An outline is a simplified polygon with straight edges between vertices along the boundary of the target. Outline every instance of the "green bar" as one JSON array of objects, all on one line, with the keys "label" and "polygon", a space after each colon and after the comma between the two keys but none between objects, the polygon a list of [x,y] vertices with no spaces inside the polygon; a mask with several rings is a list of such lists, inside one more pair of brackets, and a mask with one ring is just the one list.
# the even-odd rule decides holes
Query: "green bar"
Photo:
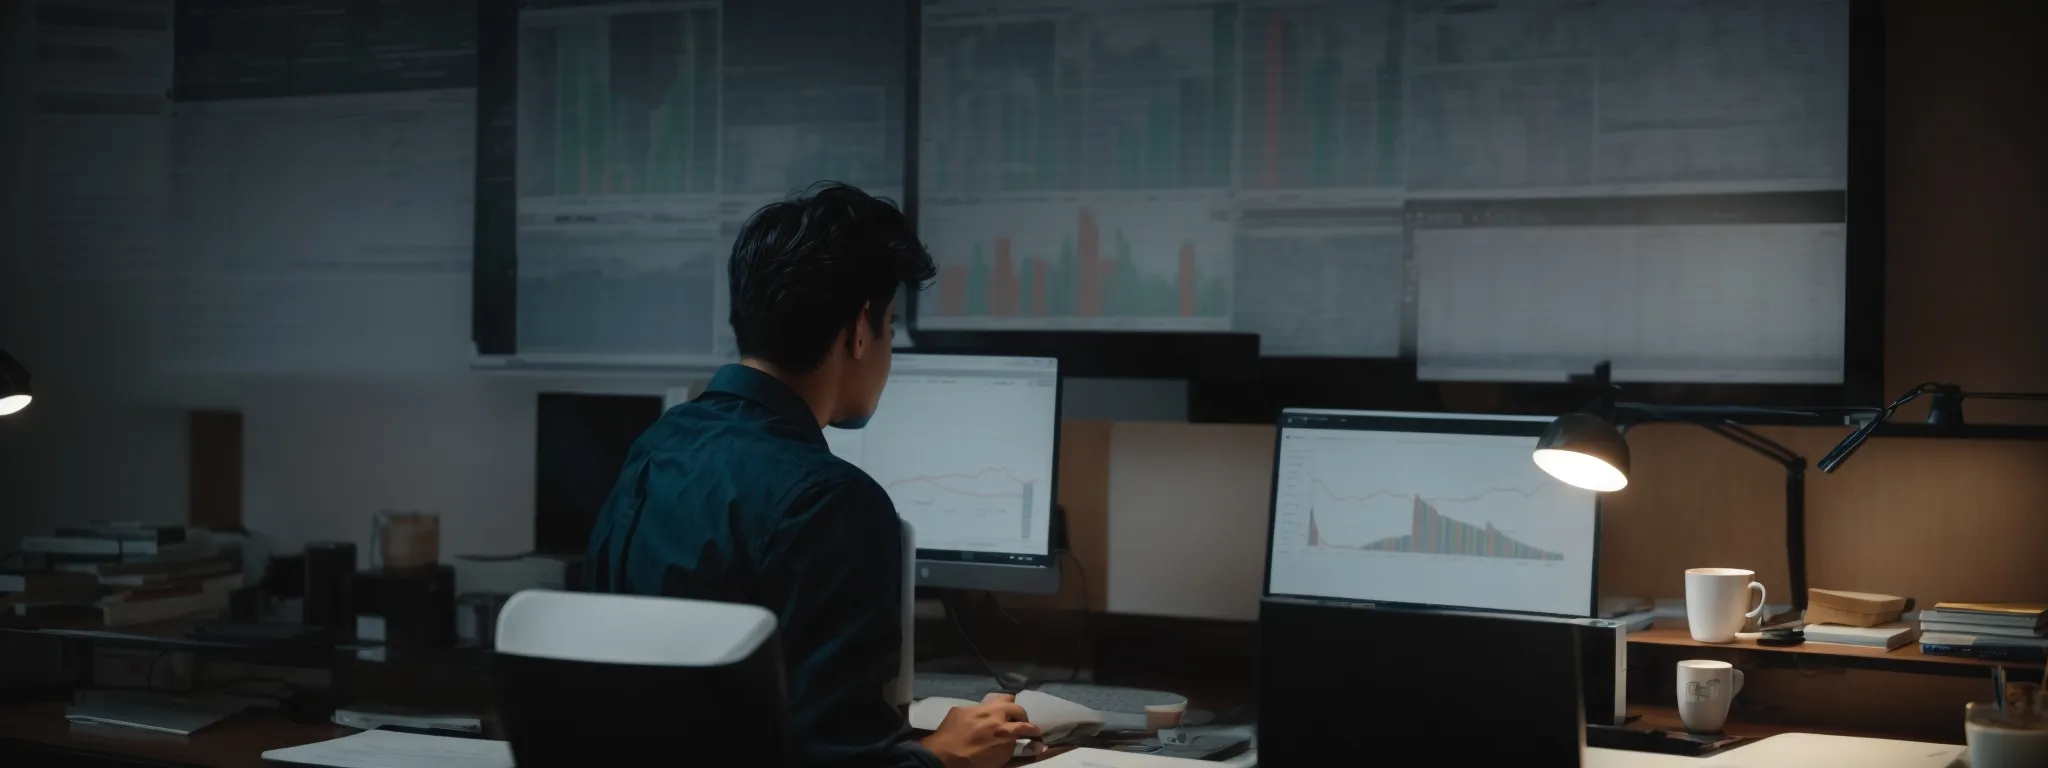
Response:
[{"label": "green bar", "polygon": [[1145,152],[1149,186],[1156,187],[1171,186],[1175,170],[1172,166],[1175,156],[1174,148],[1177,143],[1177,132],[1171,118],[1174,111],[1166,104],[1155,101],[1149,105],[1147,117],[1147,138]]},{"label": "green bar", "polygon": [[1234,4],[1217,5],[1213,11],[1212,44],[1215,60],[1211,75],[1212,80],[1208,135],[1209,143],[1209,173],[1206,180],[1212,185],[1226,185],[1231,177],[1232,142],[1235,114],[1231,99],[1238,86],[1235,56],[1236,50],[1237,8]]},{"label": "green bar", "polygon": [[1385,58],[1377,69],[1374,95],[1378,109],[1378,159],[1375,170],[1381,186],[1395,186],[1400,181],[1399,141],[1402,129],[1401,120],[1400,87],[1404,21],[1401,16],[1401,4],[1394,3],[1389,6],[1387,26],[1388,42]]},{"label": "green bar", "polygon": [[987,303],[991,268],[985,258],[981,244],[976,243],[972,250],[969,273],[966,289],[963,313],[968,316],[986,316],[991,312]]},{"label": "green bar", "polygon": [[1062,239],[1060,260],[1056,268],[1048,278],[1049,288],[1049,314],[1064,316],[1070,316],[1076,313],[1079,278],[1076,263],[1075,243],[1072,235]]},{"label": "green bar", "polygon": [[1312,160],[1310,171],[1317,185],[1328,185],[1334,182],[1336,168],[1338,105],[1337,99],[1338,63],[1333,57],[1326,57],[1317,63],[1311,75],[1311,102],[1316,113],[1313,121]]}]

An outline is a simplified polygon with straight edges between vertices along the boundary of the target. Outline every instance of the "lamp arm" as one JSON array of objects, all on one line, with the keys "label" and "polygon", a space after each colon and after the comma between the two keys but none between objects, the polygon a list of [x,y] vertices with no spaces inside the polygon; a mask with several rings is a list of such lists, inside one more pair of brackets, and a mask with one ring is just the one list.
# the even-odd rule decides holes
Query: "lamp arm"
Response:
[{"label": "lamp arm", "polygon": [[1850,457],[1881,423],[1890,418],[1896,409],[1925,394],[1936,391],[1940,385],[1934,382],[1927,382],[1912,388],[1881,410],[1867,423],[1859,427],[1821,459],[1816,465],[1825,473],[1831,473]]},{"label": "lamp arm", "polygon": [[1807,607],[1805,524],[1805,495],[1804,478],[1808,462],[1803,456],[1783,445],[1750,429],[1724,419],[1719,421],[1682,419],[1668,412],[1662,415],[1651,409],[1631,409],[1650,417],[1651,422],[1681,422],[1699,427],[1779,464],[1786,472],[1785,493],[1785,535],[1789,585],[1792,593],[1792,609],[1789,614],[1771,617],[1762,623],[1769,625],[1788,617],[1797,620]]},{"label": "lamp arm", "polygon": [[[1781,444],[1740,425],[1725,421],[1699,426],[1780,464],[1786,470],[1784,518],[1787,566],[1792,608],[1789,617],[1796,620],[1801,617],[1807,606],[1805,496],[1804,479],[1807,463],[1804,457]],[[1760,623],[1766,626],[1786,616],[1774,616]]]}]

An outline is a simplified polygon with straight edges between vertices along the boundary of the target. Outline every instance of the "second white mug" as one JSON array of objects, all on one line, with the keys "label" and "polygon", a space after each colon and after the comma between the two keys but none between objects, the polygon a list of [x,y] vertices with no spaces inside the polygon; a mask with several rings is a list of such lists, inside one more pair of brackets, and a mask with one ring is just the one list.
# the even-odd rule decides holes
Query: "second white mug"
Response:
[{"label": "second white mug", "polygon": [[1698,734],[1716,734],[1723,730],[1733,699],[1743,687],[1745,674],[1725,662],[1709,660],[1688,660],[1677,663],[1678,708],[1682,720],[1690,732]]},{"label": "second white mug", "polygon": [[[1725,643],[1733,641],[1746,620],[1762,614],[1767,596],[1764,586],[1753,580],[1755,571],[1730,568],[1693,568],[1685,572],[1685,592],[1688,623],[1693,640],[1706,643]],[[1753,609],[1745,609],[1747,593],[1750,589],[1757,592],[1757,602]]]}]

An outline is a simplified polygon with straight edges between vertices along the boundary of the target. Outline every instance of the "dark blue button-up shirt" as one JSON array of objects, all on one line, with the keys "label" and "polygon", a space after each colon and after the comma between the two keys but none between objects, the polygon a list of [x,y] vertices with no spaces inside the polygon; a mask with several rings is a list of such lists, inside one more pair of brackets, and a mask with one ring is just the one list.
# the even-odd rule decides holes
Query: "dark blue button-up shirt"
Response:
[{"label": "dark blue button-up shirt", "polygon": [[903,715],[886,698],[885,689],[898,673],[902,635],[904,556],[899,519],[886,492],[860,469],[832,454],[806,401],[778,379],[756,369],[730,364],[718,371],[701,397],[669,410],[636,441],[592,533],[587,562],[590,586],[597,591],[695,598],[760,605],[779,616],[796,755],[807,766],[940,766],[938,759],[911,740]]}]

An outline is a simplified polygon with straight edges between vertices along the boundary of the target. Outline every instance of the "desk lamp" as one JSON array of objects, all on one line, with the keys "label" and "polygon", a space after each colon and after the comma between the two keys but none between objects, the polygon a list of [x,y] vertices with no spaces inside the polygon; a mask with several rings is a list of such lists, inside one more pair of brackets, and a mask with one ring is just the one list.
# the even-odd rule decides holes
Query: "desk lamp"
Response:
[{"label": "desk lamp", "polygon": [[0,350],[0,416],[6,416],[20,411],[28,406],[32,400],[29,371],[21,364],[4,350]]},{"label": "desk lamp", "polygon": [[[2048,393],[1964,392],[1959,385],[1930,382],[1916,386],[1880,410],[1875,417],[1855,430],[1817,463],[1823,473],[1832,473],[1844,462],[1900,407],[1924,395],[1931,398],[1925,434],[1939,436],[1968,436],[1962,407],[1964,399],[1988,399],[2048,401]],[[1982,435],[1992,437],[2006,435]]]},{"label": "desk lamp", "polygon": [[1619,491],[1627,486],[1631,455],[1622,430],[1634,423],[1675,422],[1696,425],[1780,464],[1786,472],[1785,536],[1793,611],[1764,620],[1766,625],[1802,615],[1807,603],[1804,531],[1804,475],[1807,464],[1805,457],[1733,421],[1738,415],[1817,418],[1816,413],[1738,406],[1669,406],[1615,401],[1616,388],[1611,382],[1611,363],[1603,362],[1596,366],[1594,377],[1599,394],[1584,410],[1559,416],[1539,438],[1531,458],[1543,471],[1570,485],[1600,492]]},{"label": "desk lamp", "polygon": [[[508,599],[498,616],[493,690],[516,764],[522,768],[640,765],[658,763],[787,767],[795,765],[788,735],[785,683],[775,615],[755,605],[628,595],[524,590]],[[744,754],[744,759],[721,759],[728,754]]]}]

